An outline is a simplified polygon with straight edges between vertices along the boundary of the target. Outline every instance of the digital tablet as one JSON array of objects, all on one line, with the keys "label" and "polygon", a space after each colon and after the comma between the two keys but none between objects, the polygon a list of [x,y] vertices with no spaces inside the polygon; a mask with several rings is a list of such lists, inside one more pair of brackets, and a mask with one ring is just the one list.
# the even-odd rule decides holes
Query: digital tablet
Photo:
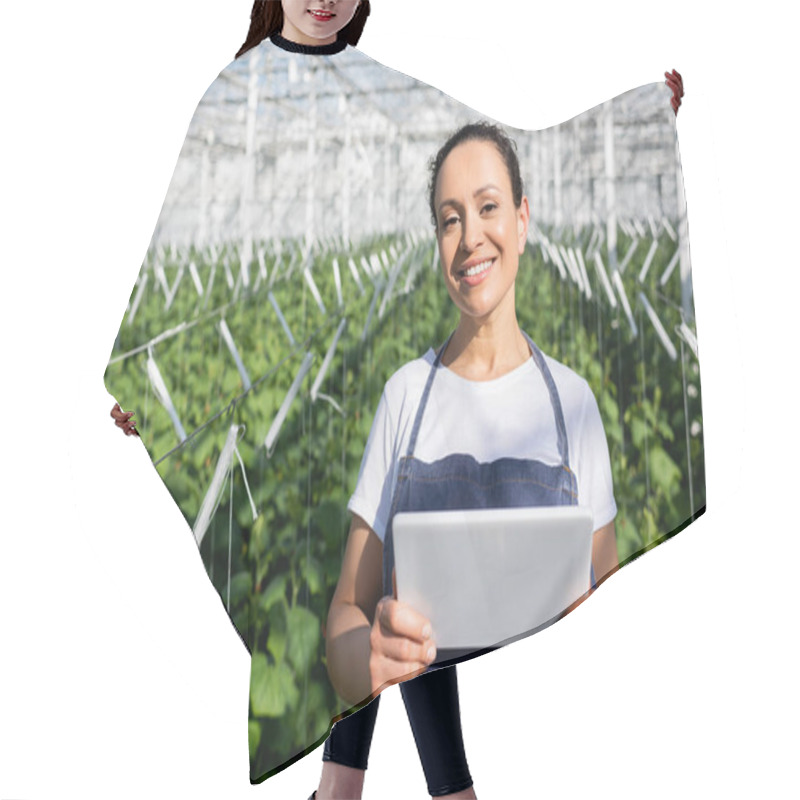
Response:
[{"label": "digital tablet", "polygon": [[593,522],[591,509],[579,506],[546,507],[398,513],[393,520],[394,551],[398,600],[407,603],[431,620],[438,650],[462,653],[498,646],[541,629],[556,620],[562,612],[589,589]]}]

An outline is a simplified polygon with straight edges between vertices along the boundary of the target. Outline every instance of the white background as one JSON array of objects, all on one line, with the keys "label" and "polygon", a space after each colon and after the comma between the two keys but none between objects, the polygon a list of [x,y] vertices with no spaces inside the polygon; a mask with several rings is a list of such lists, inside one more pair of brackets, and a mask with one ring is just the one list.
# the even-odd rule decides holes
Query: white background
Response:
[{"label": "white background", "polygon": [[[659,80],[674,65],[685,75],[686,95],[678,122],[688,208],[703,386],[708,513],[686,531],[622,571],[571,616],[539,635],[459,668],[464,727],[470,763],[480,798],[737,798],[797,796],[798,673],[796,600],[797,544],[797,161],[796,93],[790,83],[791,22],[779,3],[593,2],[376,0],[361,48],[373,57],[449,92],[473,107],[517,127],[543,127],[566,119],[635,86]],[[2,12],[2,254],[1,303],[3,500],[0,539],[0,799],[215,798],[306,798],[317,784],[321,750],[256,788],[249,785],[247,750],[248,657],[205,575],[192,536],[140,445],[113,428],[102,374],[196,103],[245,38],[250,0],[42,1],[5,4]],[[425,786],[397,688],[384,693],[364,798],[425,798]]]}]

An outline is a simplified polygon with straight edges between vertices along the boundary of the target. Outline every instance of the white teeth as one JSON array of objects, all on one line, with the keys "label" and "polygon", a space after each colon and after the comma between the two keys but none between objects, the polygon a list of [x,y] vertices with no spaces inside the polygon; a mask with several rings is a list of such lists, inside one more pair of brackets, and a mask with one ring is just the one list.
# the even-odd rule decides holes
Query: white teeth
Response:
[{"label": "white teeth", "polygon": [[479,274],[489,268],[492,264],[492,260],[486,260],[464,271],[465,276],[473,276]]}]

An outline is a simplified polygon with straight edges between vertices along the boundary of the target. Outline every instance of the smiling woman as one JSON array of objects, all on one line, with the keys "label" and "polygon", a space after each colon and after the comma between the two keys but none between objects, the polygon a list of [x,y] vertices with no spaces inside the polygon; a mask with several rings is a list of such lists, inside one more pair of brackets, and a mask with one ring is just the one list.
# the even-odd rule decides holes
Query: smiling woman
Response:
[{"label": "smiling woman", "polygon": [[[376,694],[388,685],[417,675],[400,686],[418,742],[431,796],[475,797],[461,737],[456,672],[451,660],[465,655],[438,653],[432,622],[394,594],[393,520],[400,512],[544,506],[581,504],[591,509],[595,525],[592,541],[592,587],[619,568],[614,521],[616,512],[608,447],[597,404],[587,382],[567,367],[543,355],[517,322],[514,288],[528,235],[529,210],[512,141],[498,126],[476,122],[462,127],[444,144],[430,164],[430,199],[444,283],[461,316],[457,327],[444,344],[400,368],[386,383],[363,457],[358,482],[348,507],[354,515],[340,576],[328,617],[327,653],[330,678],[341,695],[354,700]],[[377,696],[358,725],[349,719],[335,726],[328,744],[329,751],[367,751],[378,704]],[[450,409],[469,408],[469,422]],[[342,737],[350,727],[358,748]]]},{"label": "smiling woman", "polygon": [[[481,329],[488,331],[515,317],[515,284],[520,257],[526,246],[530,213],[527,197],[515,197],[511,173],[520,174],[515,158],[511,168],[491,140],[476,140],[471,136],[492,136],[489,126],[471,125],[458,132],[460,141],[439,167],[433,191],[432,206],[436,209],[435,220],[438,234],[442,267],[447,291],[462,315],[462,324],[472,339]],[[520,341],[524,353],[528,351],[524,341]]]},{"label": "smiling woman", "polygon": [[246,40],[237,53],[237,59],[266,39],[278,33],[285,41],[301,47],[330,45],[342,40],[351,45],[357,45],[370,11],[370,0],[255,0],[251,13],[251,22]]},{"label": "smiling woman", "polygon": [[354,16],[360,0],[283,0],[284,26],[282,32],[283,36],[301,44],[329,44],[335,41],[338,33]]}]

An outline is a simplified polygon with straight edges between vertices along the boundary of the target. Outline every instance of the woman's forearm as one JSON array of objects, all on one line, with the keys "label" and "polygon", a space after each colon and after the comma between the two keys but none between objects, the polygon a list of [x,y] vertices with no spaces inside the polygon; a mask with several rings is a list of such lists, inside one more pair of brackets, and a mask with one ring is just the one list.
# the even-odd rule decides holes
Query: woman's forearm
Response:
[{"label": "woman's forearm", "polygon": [[339,695],[347,701],[356,704],[362,702],[371,695],[371,682],[369,669],[371,624],[361,608],[349,603],[333,603],[328,618],[326,636],[326,651],[328,672],[332,683]]},{"label": "woman's forearm", "polygon": [[615,526],[613,522],[594,532],[593,539],[592,558],[595,580],[598,585],[619,568],[618,552],[616,540]]}]

